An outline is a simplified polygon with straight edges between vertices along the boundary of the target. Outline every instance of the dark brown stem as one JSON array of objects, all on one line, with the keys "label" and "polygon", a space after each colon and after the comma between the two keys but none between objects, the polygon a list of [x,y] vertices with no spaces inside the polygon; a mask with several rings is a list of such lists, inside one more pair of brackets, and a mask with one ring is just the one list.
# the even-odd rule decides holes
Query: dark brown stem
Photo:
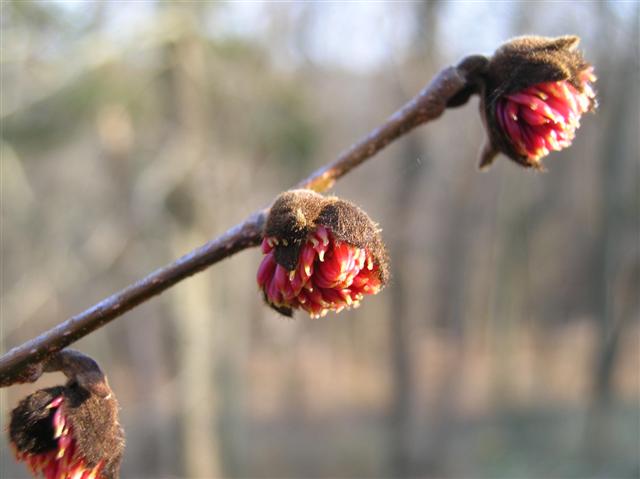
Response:
[{"label": "dark brown stem", "polygon": [[70,383],[77,383],[83,388],[100,397],[105,398],[109,398],[112,393],[106,377],[97,362],[92,358],[78,351],[70,349],[64,349],[50,356],[43,363],[43,372],[62,372],[68,379]]},{"label": "dark brown stem", "polygon": [[[67,378],[70,383],[76,383],[92,393],[104,398],[108,398],[112,393],[106,377],[97,362],[90,357],[78,351],[70,349],[64,349],[50,355],[43,361],[31,364],[25,370],[28,374],[27,378],[23,375],[20,381],[14,382],[35,382],[44,372],[62,372]],[[3,375],[1,386],[7,386],[11,384],[4,384],[5,377]]]},{"label": "dark brown stem", "polygon": [[437,118],[444,112],[447,107],[448,101],[467,86],[467,79],[469,75],[466,68],[469,62],[466,58],[456,67],[449,67],[441,71],[422,91],[386,120],[383,125],[375,129],[367,136],[342,153],[335,161],[321,168],[299,183],[296,187],[312,189],[319,192],[325,191],[333,186],[336,180],[340,178],[387,146],[391,142],[420,125]]},{"label": "dark brown stem", "polygon": [[[0,387],[5,387],[15,383],[35,381],[43,369],[37,365],[51,355],[62,349],[186,278],[244,249],[258,245],[261,240],[263,226],[268,210],[263,210],[253,214],[243,222],[174,262],[156,271],[77,315],[70,318],[37,337],[10,350],[0,358]],[[439,117],[447,107],[449,101],[464,89],[468,89],[476,63],[472,60],[477,57],[468,57],[456,67],[445,68],[416,96],[363,139],[344,152],[333,162],[319,169],[296,186],[322,192],[332,187],[334,182],[377,153],[391,142],[418,126]]]}]

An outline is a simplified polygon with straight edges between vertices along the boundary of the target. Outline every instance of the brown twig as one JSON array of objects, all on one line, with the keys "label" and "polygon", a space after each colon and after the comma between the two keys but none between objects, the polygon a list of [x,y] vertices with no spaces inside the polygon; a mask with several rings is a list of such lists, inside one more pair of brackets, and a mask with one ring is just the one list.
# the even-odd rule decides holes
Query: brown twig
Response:
[{"label": "brown twig", "polygon": [[[243,222],[174,262],[153,272],[144,278],[61,323],[37,337],[10,350],[0,358],[0,387],[5,387],[15,383],[36,381],[43,367],[38,365],[52,354],[57,352],[182,280],[244,249],[258,245],[261,241],[262,229],[268,210],[263,210],[253,214]],[[363,139],[344,152],[333,162],[319,169],[296,186],[322,192],[332,187],[335,181],[378,152],[391,142],[418,126],[439,117],[449,105],[457,105],[465,102],[469,95],[465,93],[473,82],[473,72],[483,64],[482,58],[473,56],[462,61],[458,66],[445,68],[416,96]],[[457,100],[461,95],[465,96],[464,101]]]}]

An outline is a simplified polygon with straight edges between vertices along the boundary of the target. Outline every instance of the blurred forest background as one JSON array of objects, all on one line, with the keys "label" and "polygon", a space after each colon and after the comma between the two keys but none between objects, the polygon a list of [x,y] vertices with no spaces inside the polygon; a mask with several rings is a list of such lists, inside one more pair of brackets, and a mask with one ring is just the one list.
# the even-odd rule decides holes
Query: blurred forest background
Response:
[{"label": "blurred forest background", "polygon": [[[218,477],[247,478],[346,477],[626,478],[640,477],[640,312],[639,20],[638,2],[402,2],[380,3],[56,2],[2,1],[1,29],[2,291],[1,341],[4,352],[226,230],[364,135],[423,87],[438,70],[473,52],[489,54],[503,41],[517,34],[577,34],[598,75],[599,112],[585,117],[573,147],[548,158],[546,175],[525,171],[501,157],[487,174],[476,170],[476,155],[484,137],[475,99],[396,143],[338,183],[334,192],[363,206],[381,226],[392,255],[392,284],[356,310],[318,320],[285,320],[263,306],[254,280],[261,253],[251,249],[181,284],[74,345],[101,362],[120,401],[128,441],[123,478]],[[10,408],[37,386],[27,385],[1,391],[0,477],[27,477],[26,468],[13,461],[4,433]],[[60,383],[63,377],[48,374],[37,387]]]}]

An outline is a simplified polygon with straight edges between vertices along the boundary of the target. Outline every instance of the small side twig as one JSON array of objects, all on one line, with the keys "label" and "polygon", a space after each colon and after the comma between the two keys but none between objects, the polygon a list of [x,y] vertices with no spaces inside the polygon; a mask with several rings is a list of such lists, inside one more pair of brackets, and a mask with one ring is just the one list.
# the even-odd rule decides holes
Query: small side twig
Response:
[{"label": "small side twig", "polygon": [[[0,387],[5,387],[15,383],[36,381],[42,371],[42,366],[37,366],[48,357],[172,286],[178,282],[244,249],[259,245],[268,208],[253,214],[243,222],[174,262],[153,272],[144,278],[107,298],[88,309],[70,318],[35,338],[12,349],[0,358]],[[472,82],[475,57],[468,57],[456,67],[445,68],[416,96],[363,139],[344,152],[333,162],[319,169],[296,186],[321,192],[331,188],[337,180],[374,155],[390,143],[418,126],[439,117],[455,97],[469,88]],[[462,102],[455,101],[455,107]]]}]

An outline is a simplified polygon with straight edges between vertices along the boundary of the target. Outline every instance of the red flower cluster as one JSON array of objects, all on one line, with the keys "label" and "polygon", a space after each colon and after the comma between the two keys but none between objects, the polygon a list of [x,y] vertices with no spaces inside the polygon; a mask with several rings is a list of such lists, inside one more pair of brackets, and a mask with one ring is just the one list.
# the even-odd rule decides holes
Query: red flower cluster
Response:
[{"label": "red flower cluster", "polygon": [[123,431],[118,421],[118,403],[108,384],[107,378],[93,359],[77,351],[66,349],[53,354],[41,363],[43,372],[61,372],[69,379],[64,386],[57,386],[38,390],[22,399],[12,411],[8,431],[11,444],[17,459],[26,463],[35,476],[43,476],[47,479],[114,479],[118,477],[125,444]]},{"label": "red flower cluster", "polygon": [[65,414],[64,407],[64,396],[58,396],[44,408],[50,411],[47,420],[43,425],[43,429],[46,428],[52,431],[52,448],[36,453],[32,451],[21,451],[14,447],[17,459],[27,463],[35,476],[41,474],[47,479],[97,479],[101,478],[100,472],[103,465],[102,461],[93,467],[89,467],[78,449],[74,434],[73,427]]},{"label": "red flower cluster", "polygon": [[559,151],[571,145],[576,130],[580,125],[580,116],[593,108],[595,94],[590,83],[596,80],[591,66],[580,75],[583,90],[580,91],[567,81],[545,82],[536,84],[516,93],[508,94],[498,100],[496,107],[497,120],[504,133],[508,136],[516,152],[529,160],[532,164],[538,164],[540,159],[549,154],[551,150]]},{"label": "red flower cluster", "polygon": [[329,228],[319,225],[316,229],[309,233],[300,250],[296,268],[290,271],[276,263],[274,248],[282,242],[285,246],[289,246],[286,238],[281,241],[274,237],[265,237],[262,243],[262,251],[265,255],[258,270],[257,277],[258,286],[264,291],[266,300],[275,307],[293,309],[300,308],[308,311],[312,318],[323,317],[330,311],[339,312],[345,308],[358,307],[364,295],[379,293],[383,285],[380,278],[379,266],[374,261],[373,255],[365,248],[360,248],[336,239]]}]

